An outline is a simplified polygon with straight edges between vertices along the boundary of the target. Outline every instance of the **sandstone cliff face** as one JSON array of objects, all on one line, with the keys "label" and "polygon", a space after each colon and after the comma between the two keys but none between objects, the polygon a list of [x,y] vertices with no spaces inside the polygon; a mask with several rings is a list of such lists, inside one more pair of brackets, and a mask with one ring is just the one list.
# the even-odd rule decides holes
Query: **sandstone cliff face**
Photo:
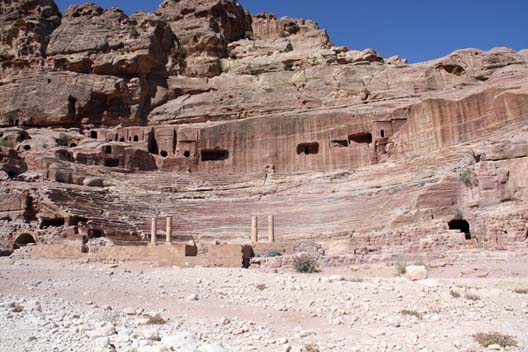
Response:
[{"label": "sandstone cliff face", "polygon": [[61,24],[61,15],[56,5],[53,0],[13,0],[0,3],[0,80],[12,74],[18,74],[30,68],[37,69],[41,67],[46,56],[46,50],[49,40],[50,34]]},{"label": "sandstone cliff face", "polygon": [[167,0],[160,5],[157,11],[169,24],[178,37],[185,50],[186,62],[184,73],[188,76],[195,77],[212,77],[221,74],[221,68],[219,59],[228,56],[227,45],[231,42],[251,35],[251,18],[248,12],[242,8],[237,1],[223,0],[195,0],[189,1]]},{"label": "sandstone cliff face", "polygon": [[0,4],[1,63],[0,80],[0,168],[1,198],[31,197],[31,201],[3,210],[6,220],[0,223],[0,237],[14,241],[21,221],[47,238],[63,229],[69,238],[106,235],[117,241],[141,241],[148,229],[148,217],[163,213],[178,219],[176,232],[185,239],[192,234],[205,241],[218,239],[243,242],[247,237],[248,215],[278,213],[277,224],[285,249],[307,236],[335,253],[353,253],[368,261],[368,255],[395,255],[387,247],[408,251],[441,251],[458,248],[468,240],[456,221],[467,221],[477,245],[495,248],[513,246],[526,240],[528,188],[524,175],[527,168],[528,54],[501,47],[488,51],[467,48],[433,61],[411,64],[401,57],[384,58],[373,49],[356,50],[334,46],[325,31],[312,21],[264,14],[251,15],[235,1],[221,0],[164,1],[155,13],[138,12],[130,16],[115,8],[105,10],[93,4],[72,5],[62,17],[52,1],[18,1]]}]

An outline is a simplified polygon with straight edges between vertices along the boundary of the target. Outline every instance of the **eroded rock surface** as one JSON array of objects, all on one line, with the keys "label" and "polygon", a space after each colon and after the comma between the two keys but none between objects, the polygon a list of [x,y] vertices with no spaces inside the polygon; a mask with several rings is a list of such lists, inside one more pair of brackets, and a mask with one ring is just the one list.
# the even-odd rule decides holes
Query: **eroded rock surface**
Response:
[{"label": "eroded rock surface", "polygon": [[526,178],[528,147],[528,53],[505,48],[460,50],[437,60],[411,64],[401,57],[383,58],[375,49],[334,46],[325,30],[310,20],[275,17],[267,13],[251,15],[236,1],[220,0],[164,1],[154,13],[138,12],[129,16],[117,8],[105,9],[93,4],[72,5],[62,16],[52,1],[17,0],[0,4],[1,61],[0,82],[0,195],[6,199],[22,194],[27,201],[4,208],[5,218],[0,225],[0,240],[9,251],[29,233],[37,242],[105,240],[123,244],[146,244],[152,216],[169,215],[175,219],[174,238],[181,242],[194,241],[202,248],[214,241],[249,243],[249,216],[276,214],[277,244],[253,243],[258,255],[277,246],[288,254],[307,250],[324,256],[324,264],[339,265],[349,263],[392,260],[402,253],[427,253],[433,257],[468,248],[511,249],[527,245],[528,195]]}]

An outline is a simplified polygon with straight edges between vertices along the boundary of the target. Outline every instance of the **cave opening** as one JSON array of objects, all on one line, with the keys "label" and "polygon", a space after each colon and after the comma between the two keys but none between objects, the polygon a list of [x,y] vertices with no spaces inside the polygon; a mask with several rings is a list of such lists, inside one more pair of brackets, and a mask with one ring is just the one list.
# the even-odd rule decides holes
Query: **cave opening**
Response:
[{"label": "cave opening", "polygon": [[100,238],[104,237],[104,231],[100,229],[93,229],[91,232],[91,237],[94,238]]},{"label": "cave opening", "polygon": [[104,161],[104,166],[107,167],[118,167],[119,165],[119,161],[118,159],[110,158],[106,158]]},{"label": "cave opening", "polygon": [[152,154],[159,154],[158,144],[153,130],[149,133],[148,140],[148,152]]},{"label": "cave opening", "polygon": [[381,138],[385,138],[385,131],[382,129],[380,132]]},{"label": "cave opening", "polygon": [[133,137],[133,141],[136,142],[140,141],[139,140],[139,138],[137,135]]},{"label": "cave opening", "polygon": [[42,218],[40,224],[40,229],[42,229],[52,227],[59,227],[64,225],[65,223],[65,219],[63,218]]},{"label": "cave opening", "polygon": [[98,138],[98,134],[97,131],[91,131],[90,133],[90,137],[93,139],[97,139]]},{"label": "cave opening", "polygon": [[331,141],[331,146],[334,148],[344,148],[348,147],[348,140],[346,139],[336,139]]},{"label": "cave opening", "polygon": [[312,154],[318,154],[319,152],[319,143],[315,142],[311,143],[304,143],[298,144],[297,149],[297,154],[299,154],[299,155],[304,153],[305,155]]},{"label": "cave opening", "polygon": [[110,146],[103,146],[103,152],[106,154],[111,154],[112,152],[112,147]]},{"label": "cave opening", "polygon": [[372,134],[370,133],[359,133],[355,134],[349,135],[349,142],[351,142],[363,144],[371,144],[373,140]]},{"label": "cave opening", "polygon": [[183,154],[185,158],[189,158],[191,154],[190,155],[190,151],[186,150]]},{"label": "cave opening", "polygon": [[220,149],[204,149],[206,150],[201,150],[201,160],[204,161],[220,161],[227,160],[229,156],[229,152],[228,150]]},{"label": "cave opening", "polygon": [[470,225],[466,220],[454,219],[456,220],[451,220],[448,224],[450,230],[458,230],[463,233],[465,234],[465,235],[466,240],[471,240],[472,236],[470,230]]},{"label": "cave opening", "polygon": [[164,150],[163,149],[160,153],[160,156],[164,158],[166,158],[168,156],[168,152]]},{"label": "cave opening", "polygon": [[24,233],[20,235],[15,239],[13,247],[15,249],[20,249],[20,248],[28,245],[29,244],[36,244],[36,240],[35,239],[32,235],[27,233]]},{"label": "cave opening", "polygon": [[75,116],[76,114],[76,105],[77,99],[71,95],[69,95],[68,100],[68,115],[71,116]]}]

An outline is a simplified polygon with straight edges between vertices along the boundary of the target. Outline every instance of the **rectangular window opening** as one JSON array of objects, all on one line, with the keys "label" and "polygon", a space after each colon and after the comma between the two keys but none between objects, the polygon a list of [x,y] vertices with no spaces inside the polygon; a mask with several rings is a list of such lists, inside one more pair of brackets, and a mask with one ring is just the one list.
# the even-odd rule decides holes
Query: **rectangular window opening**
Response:
[{"label": "rectangular window opening", "polygon": [[319,152],[319,143],[315,142],[311,143],[302,143],[297,146],[297,153],[298,155],[303,154],[307,155],[310,154],[318,154]]},{"label": "rectangular window opening", "polygon": [[229,152],[228,150],[218,149],[204,149],[206,150],[201,150],[201,161],[220,161],[227,160],[229,157]]}]

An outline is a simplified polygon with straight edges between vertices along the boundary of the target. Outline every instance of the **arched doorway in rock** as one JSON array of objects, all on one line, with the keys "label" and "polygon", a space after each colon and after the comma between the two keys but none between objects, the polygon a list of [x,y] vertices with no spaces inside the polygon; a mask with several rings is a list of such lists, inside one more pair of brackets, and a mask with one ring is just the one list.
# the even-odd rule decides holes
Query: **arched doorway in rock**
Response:
[{"label": "arched doorway in rock", "polygon": [[15,240],[13,246],[14,249],[19,249],[29,244],[34,244],[36,243],[35,239],[31,234],[27,233],[21,233]]},{"label": "arched doorway in rock", "polygon": [[472,238],[470,229],[470,225],[468,221],[461,219],[453,219],[455,220],[451,220],[448,224],[450,230],[458,230],[464,233],[465,235],[466,240],[472,240]]}]

